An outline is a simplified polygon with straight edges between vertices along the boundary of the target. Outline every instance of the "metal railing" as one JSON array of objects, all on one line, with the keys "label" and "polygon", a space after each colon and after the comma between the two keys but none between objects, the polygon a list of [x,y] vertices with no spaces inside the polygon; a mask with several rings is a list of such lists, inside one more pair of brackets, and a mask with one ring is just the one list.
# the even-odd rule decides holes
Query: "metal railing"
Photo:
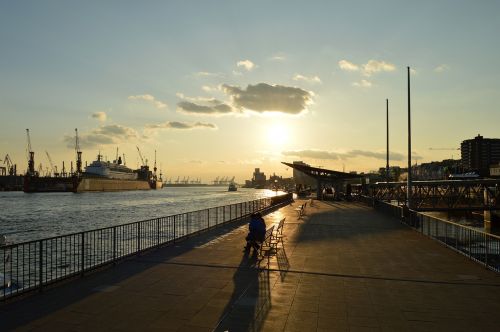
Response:
[{"label": "metal railing", "polygon": [[372,206],[377,210],[393,216],[399,218],[401,222],[411,227],[415,230],[433,239],[462,254],[496,272],[500,272],[500,236],[488,233],[463,225],[442,219],[412,210],[405,211],[403,207],[376,200],[367,196],[361,197],[359,201]]},{"label": "metal railing", "polygon": [[149,249],[166,245],[220,225],[248,217],[253,212],[271,209],[291,202],[293,198],[291,194],[265,198],[163,217],[49,238],[38,240],[8,245],[0,247],[0,300],[24,293],[31,290],[40,289],[48,285],[64,279],[81,275],[88,271],[116,262],[127,257]]}]

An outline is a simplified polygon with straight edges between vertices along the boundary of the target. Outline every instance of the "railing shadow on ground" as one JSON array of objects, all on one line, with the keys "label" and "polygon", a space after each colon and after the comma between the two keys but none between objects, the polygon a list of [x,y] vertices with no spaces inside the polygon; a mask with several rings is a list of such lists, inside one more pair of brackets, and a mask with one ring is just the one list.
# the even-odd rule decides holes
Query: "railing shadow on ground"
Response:
[{"label": "railing shadow on ground", "polygon": [[259,331],[261,326],[267,315],[270,309],[270,287],[269,270],[265,269],[259,269],[257,265],[257,256],[245,252],[242,257],[241,261],[233,277],[234,290],[230,299],[224,310],[214,331]]}]

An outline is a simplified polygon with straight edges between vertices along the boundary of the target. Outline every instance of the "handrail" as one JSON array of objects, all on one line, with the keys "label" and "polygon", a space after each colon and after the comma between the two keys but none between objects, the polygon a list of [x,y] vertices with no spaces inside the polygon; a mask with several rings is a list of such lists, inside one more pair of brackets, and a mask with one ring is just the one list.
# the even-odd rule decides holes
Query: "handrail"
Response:
[{"label": "handrail", "polygon": [[41,239],[11,244],[0,247],[0,300],[12,297],[36,289],[40,289],[49,284],[75,276],[81,276],[86,272],[118,261],[140,252],[165,245],[188,237],[221,225],[246,218],[253,212],[263,211],[290,203],[293,199],[291,193],[279,196],[267,197],[254,200],[236,203],[139,221]]}]

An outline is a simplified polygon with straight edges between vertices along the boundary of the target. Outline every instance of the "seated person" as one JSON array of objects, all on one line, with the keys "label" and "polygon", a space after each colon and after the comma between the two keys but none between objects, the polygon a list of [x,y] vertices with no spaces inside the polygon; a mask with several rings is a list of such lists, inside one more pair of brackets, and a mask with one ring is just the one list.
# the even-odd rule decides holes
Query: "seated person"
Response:
[{"label": "seated person", "polygon": [[256,252],[259,248],[259,243],[263,243],[266,230],[266,226],[265,221],[262,216],[259,212],[252,214],[249,224],[249,232],[246,238],[247,243],[245,247],[245,251],[248,251],[252,246]]}]

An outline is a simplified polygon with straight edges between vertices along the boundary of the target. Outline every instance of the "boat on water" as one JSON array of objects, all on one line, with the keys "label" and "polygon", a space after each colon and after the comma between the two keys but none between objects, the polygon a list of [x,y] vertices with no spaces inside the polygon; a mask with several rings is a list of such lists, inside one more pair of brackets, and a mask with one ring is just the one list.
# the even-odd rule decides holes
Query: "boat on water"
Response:
[{"label": "boat on water", "polygon": [[231,182],[228,187],[228,191],[237,191],[237,187],[235,183],[233,182]]},{"label": "boat on water", "polygon": [[81,192],[114,191],[143,190],[160,189],[164,186],[160,176],[158,177],[156,171],[156,162],[152,172],[148,165],[144,164],[138,169],[134,170],[129,168],[123,164],[121,157],[119,157],[112,162],[108,161],[104,161],[102,155],[98,154],[97,159],[88,166],[81,172],[81,153],[77,160],[77,171],[66,176],[41,176],[30,167],[35,162],[29,162],[29,167],[24,179],[24,192],[30,193],[41,192]]},{"label": "boat on water", "polygon": [[98,155],[96,160],[86,167],[79,180],[77,185],[74,189],[74,192],[105,191],[147,190],[154,189],[161,189],[163,185],[161,178],[156,177],[156,167],[154,167],[154,172],[149,169],[149,166],[145,165],[134,171],[123,164],[120,156],[112,162],[102,160],[102,155]]}]

